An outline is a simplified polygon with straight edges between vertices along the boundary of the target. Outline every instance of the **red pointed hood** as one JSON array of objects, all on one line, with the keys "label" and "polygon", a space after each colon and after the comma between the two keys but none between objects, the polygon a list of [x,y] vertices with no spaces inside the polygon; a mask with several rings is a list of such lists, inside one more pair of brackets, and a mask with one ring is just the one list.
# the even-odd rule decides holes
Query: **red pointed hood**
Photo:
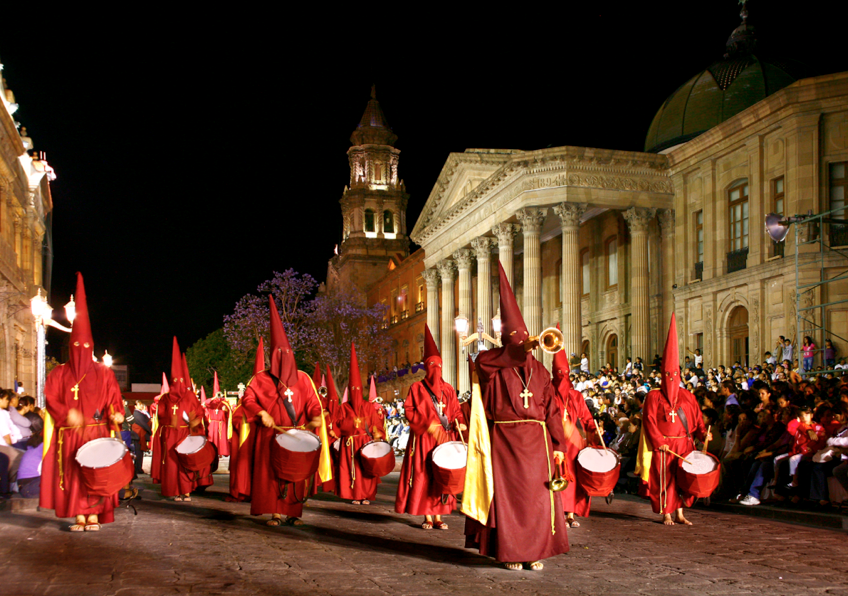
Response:
[{"label": "red pointed hood", "polygon": [[195,388],[189,370],[185,353],[182,353],[181,357],[182,359],[182,365],[184,373],[185,385],[188,390],[195,395]]},{"label": "red pointed hood", "polygon": [[201,405],[205,404],[208,400],[205,391],[205,387],[201,385],[200,394],[200,399]]},{"label": "red pointed hood", "polygon": [[160,395],[167,393],[170,391],[169,384],[167,378],[167,376],[163,371],[162,376],[162,387],[160,391]]},{"label": "red pointed hood", "polygon": [[440,353],[433,338],[428,326],[425,323],[424,356],[425,382],[437,396],[440,394],[442,386],[442,366],[443,362],[440,356]]},{"label": "red pointed hood", "polygon": [[78,380],[89,371],[93,363],[93,352],[94,348],[85,288],[82,274],[77,271],[77,282],[74,296],[76,308],[76,313],[70,338],[70,353],[69,364],[74,375]]},{"label": "red pointed hood", "polygon": [[501,263],[499,261],[500,299],[500,309],[502,336],[502,342],[504,346],[509,344],[514,345],[520,345],[529,337],[529,333],[508,279]]},{"label": "red pointed hood", "polygon": [[315,368],[312,376],[312,380],[315,386],[316,390],[321,386],[322,374],[320,363],[316,363]]},{"label": "red pointed hood", "polygon": [[372,403],[376,402],[377,397],[378,399],[378,394],[376,386],[376,375],[372,374],[370,379],[369,390],[369,396],[368,401]]},{"label": "red pointed hood", "polygon": [[297,368],[294,356],[283,327],[273,296],[269,296],[270,312],[271,374],[287,386],[297,385]]},{"label": "red pointed hood", "polygon": [[668,400],[672,406],[676,406],[680,380],[680,373],[677,330],[676,327],[676,318],[674,313],[672,313],[668,334],[663,353],[662,362],[662,368],[661,391]]},{"label": "red pointed hood", "polygon": [[361,414],[361,407],[364,399],[361,380],[361,376],[354,344],[351,342],[351,350],[348,387],[349,399],[357,415]]},{"label": "red pointed hood", "polygon": [[327,396],[331,414],[335,412],[335,407],[339,405],[339,397],[329,365],[326,366],[327,375],[326,373],[327,388],[328,394]]},{"label": "red pointed hood", "polygon": [[217,373],[217,371],[214,371],[213,376],[213,397],[217,397],[220,392],[220,388],[219,381]]},{"label": "red pointed hood", "polygon": [[424,350],[424,361],[433,356],[440,357],[440,351],[438,347],[435,342],[430,330],[427,324],[425,322]]},{"label": "red pointed hood", "polygon": [[[570,379],[570,364],[565,350],[561,350],[554,355],[553,362],[553,382],[555,387],[562,392],[563,390],[567,391],[573,389],[573,385]],[[559,323],[556,328],[559,329]]]},{"label": "red pointed hood", "polygon": [[169,392],[173,391],[178,392],[185,388],[187,381],[185,377],[185,372],[183,366],[182,359],[178,342],[176,336],[173,338],[172,351],[171,374],[171,382]]},{"label": "red pointed hood", "polygon": [[255,358],[254,370],[253,371],[254,376],[264,371],[265,366],[264,342],[262,337],[260,337]]}]

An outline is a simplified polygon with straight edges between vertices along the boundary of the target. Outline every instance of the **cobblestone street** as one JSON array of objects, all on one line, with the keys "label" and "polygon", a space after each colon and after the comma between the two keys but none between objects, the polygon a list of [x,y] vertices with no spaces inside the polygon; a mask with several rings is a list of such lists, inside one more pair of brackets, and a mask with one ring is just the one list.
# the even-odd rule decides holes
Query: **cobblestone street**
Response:
[{"label": "cobblestone street", "polygon": [[604,594],[649,594],[680,595],[761,594],[848,595],[848,543],[845,532],[806,527],[724,513],[691,511],[694,527],[662,527],[646,502],[619,498],[610,506],[596,501],[596,509],[580,528],[570,530],[571,553],[547,560],[543,572],[511,572],[463,547],[462,516],[451,515],[449,531],[424,531],[414,524],[421,520],[393,513],[397,473],[392,473],[382,485],[376,503],[366,507],[350,505],[323,493],[309,503],[302,528],[270,528],[263,525],[267,517],[252,518],[247,504],[224,502],[227,474],[216,475],[216,485],[204,496],[195,496],[189,505],[164,501],[152,486],[145,483],[136,517],[126,508],[116,511],[116,521],[97,533],[72,534],[51,512],[2,513],[3,541],[0,552],[7,563],[0,592],[6,596],[47,594],[53,596],[207,594],[300,594],[353,596],[368,594]]}]

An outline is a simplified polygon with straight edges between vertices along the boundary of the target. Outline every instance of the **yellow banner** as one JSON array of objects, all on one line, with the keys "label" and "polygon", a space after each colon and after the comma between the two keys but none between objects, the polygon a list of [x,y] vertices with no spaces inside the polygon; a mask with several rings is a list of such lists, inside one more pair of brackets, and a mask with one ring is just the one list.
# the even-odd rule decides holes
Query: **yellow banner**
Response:
[{"label": "yellow banner", "polygon": [[308,379],[321,408],[321,426],[314,431],[319,437],[321,441],[321,454],[319,460],[318,474],[322,482],[327,482],[333,479],[332,468],[332,461],[330,457],[330,444],[326,424],[327,424],[322,404],[316,388],[312,379],[308,374],[302,371],[298,371],[299,374],[304,376]]},{"label": "yellow banner", "polygon": [[652,447],[643,426],[640,430],[640,437],[638,447],[637,458],[634,473],[638,476],[647,484],[649,480],[650,469],[652,460]]},{"label": "yellow banner", "polygon": [[51,416],[44,408],[43,448],[42,459],[46,458],[50,445],[54,428],[54,422]]},{"label": "yellow banner", "polygon": [[465,482],[462,501],[461,512],[485,525],[487,521],[494,493],[490,437],[478,380],[475,372],[472,377],[471,416],[469,422],[469,435],[467,464]]}]

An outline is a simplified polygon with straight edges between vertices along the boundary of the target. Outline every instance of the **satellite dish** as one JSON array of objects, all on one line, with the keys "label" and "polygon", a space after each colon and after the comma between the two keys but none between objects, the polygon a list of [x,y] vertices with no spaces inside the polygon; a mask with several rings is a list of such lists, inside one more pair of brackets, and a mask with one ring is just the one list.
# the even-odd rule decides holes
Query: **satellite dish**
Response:
[{"label": "satellite dish", "polygon": [[765,227],[766,231],[772,240],[776,243],[783,241],[789,233],[789,226],[782,225],[780,222],[785,219],[781,216],[773,213],[766,215],[765,222]]}]

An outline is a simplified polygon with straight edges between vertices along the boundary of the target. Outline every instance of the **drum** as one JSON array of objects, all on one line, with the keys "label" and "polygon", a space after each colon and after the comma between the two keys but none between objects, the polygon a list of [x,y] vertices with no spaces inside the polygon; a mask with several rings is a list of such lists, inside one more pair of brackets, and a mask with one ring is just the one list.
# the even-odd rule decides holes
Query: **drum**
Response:
[{"label": "drum", "polygon": [[186,470],[192,472],[199,472],[210,465],[217,458],[217,451],[213,443],[207,440],[207,437],[200,435],[190,435],[181,442],[175,448],[180,465]]},{"label": "drum", "polygon": [[576,474],[578,483],[589,496],[607,496],[612,492],[619,478],[620,468],[620,455],[613,450],[592,447],[588,447],[581,450],[577,456]]},{"label": "drum", "polygon": [[691,463],[679,461],[676,476],[678,488],[683,494],[700,498],[708,498],[718,486],[720,474],[720,461],[710,453],[703,453],[699,451],[693,451],[684,457]]},{"label": "drum", "polygon": [[319,437],[311,432],[299,429],[290,429],[276,435],[271,447],[271,464],[278,479],[288,482],[299,482],[314,476],[318,468],[321,450],[321,442]]},{"label": "drum", "polygon": [[81,446],[77,451],[75,459],[81,467],[83,482],[88,490],[89,495],[95,496],[110,497],[133,480],[134,472],[134,466],[132,457],[124,442],[115,438],[105,437],[92,440]]},{"label": "drum", "polygon": [[437,446],[432,452],[432,467],[435,492],[439,494],[455,495],[462,492],[464,486],[468,451],[466,445],[458,441],[450,441]]},{"label": "drum", "polygon": [[376,440],[365,444],[359,451],[360,463],[363,473],[366,477],[375,478],[380,478],[392,472],[395,465],[395,457],[392,448],[386,441]]}]

